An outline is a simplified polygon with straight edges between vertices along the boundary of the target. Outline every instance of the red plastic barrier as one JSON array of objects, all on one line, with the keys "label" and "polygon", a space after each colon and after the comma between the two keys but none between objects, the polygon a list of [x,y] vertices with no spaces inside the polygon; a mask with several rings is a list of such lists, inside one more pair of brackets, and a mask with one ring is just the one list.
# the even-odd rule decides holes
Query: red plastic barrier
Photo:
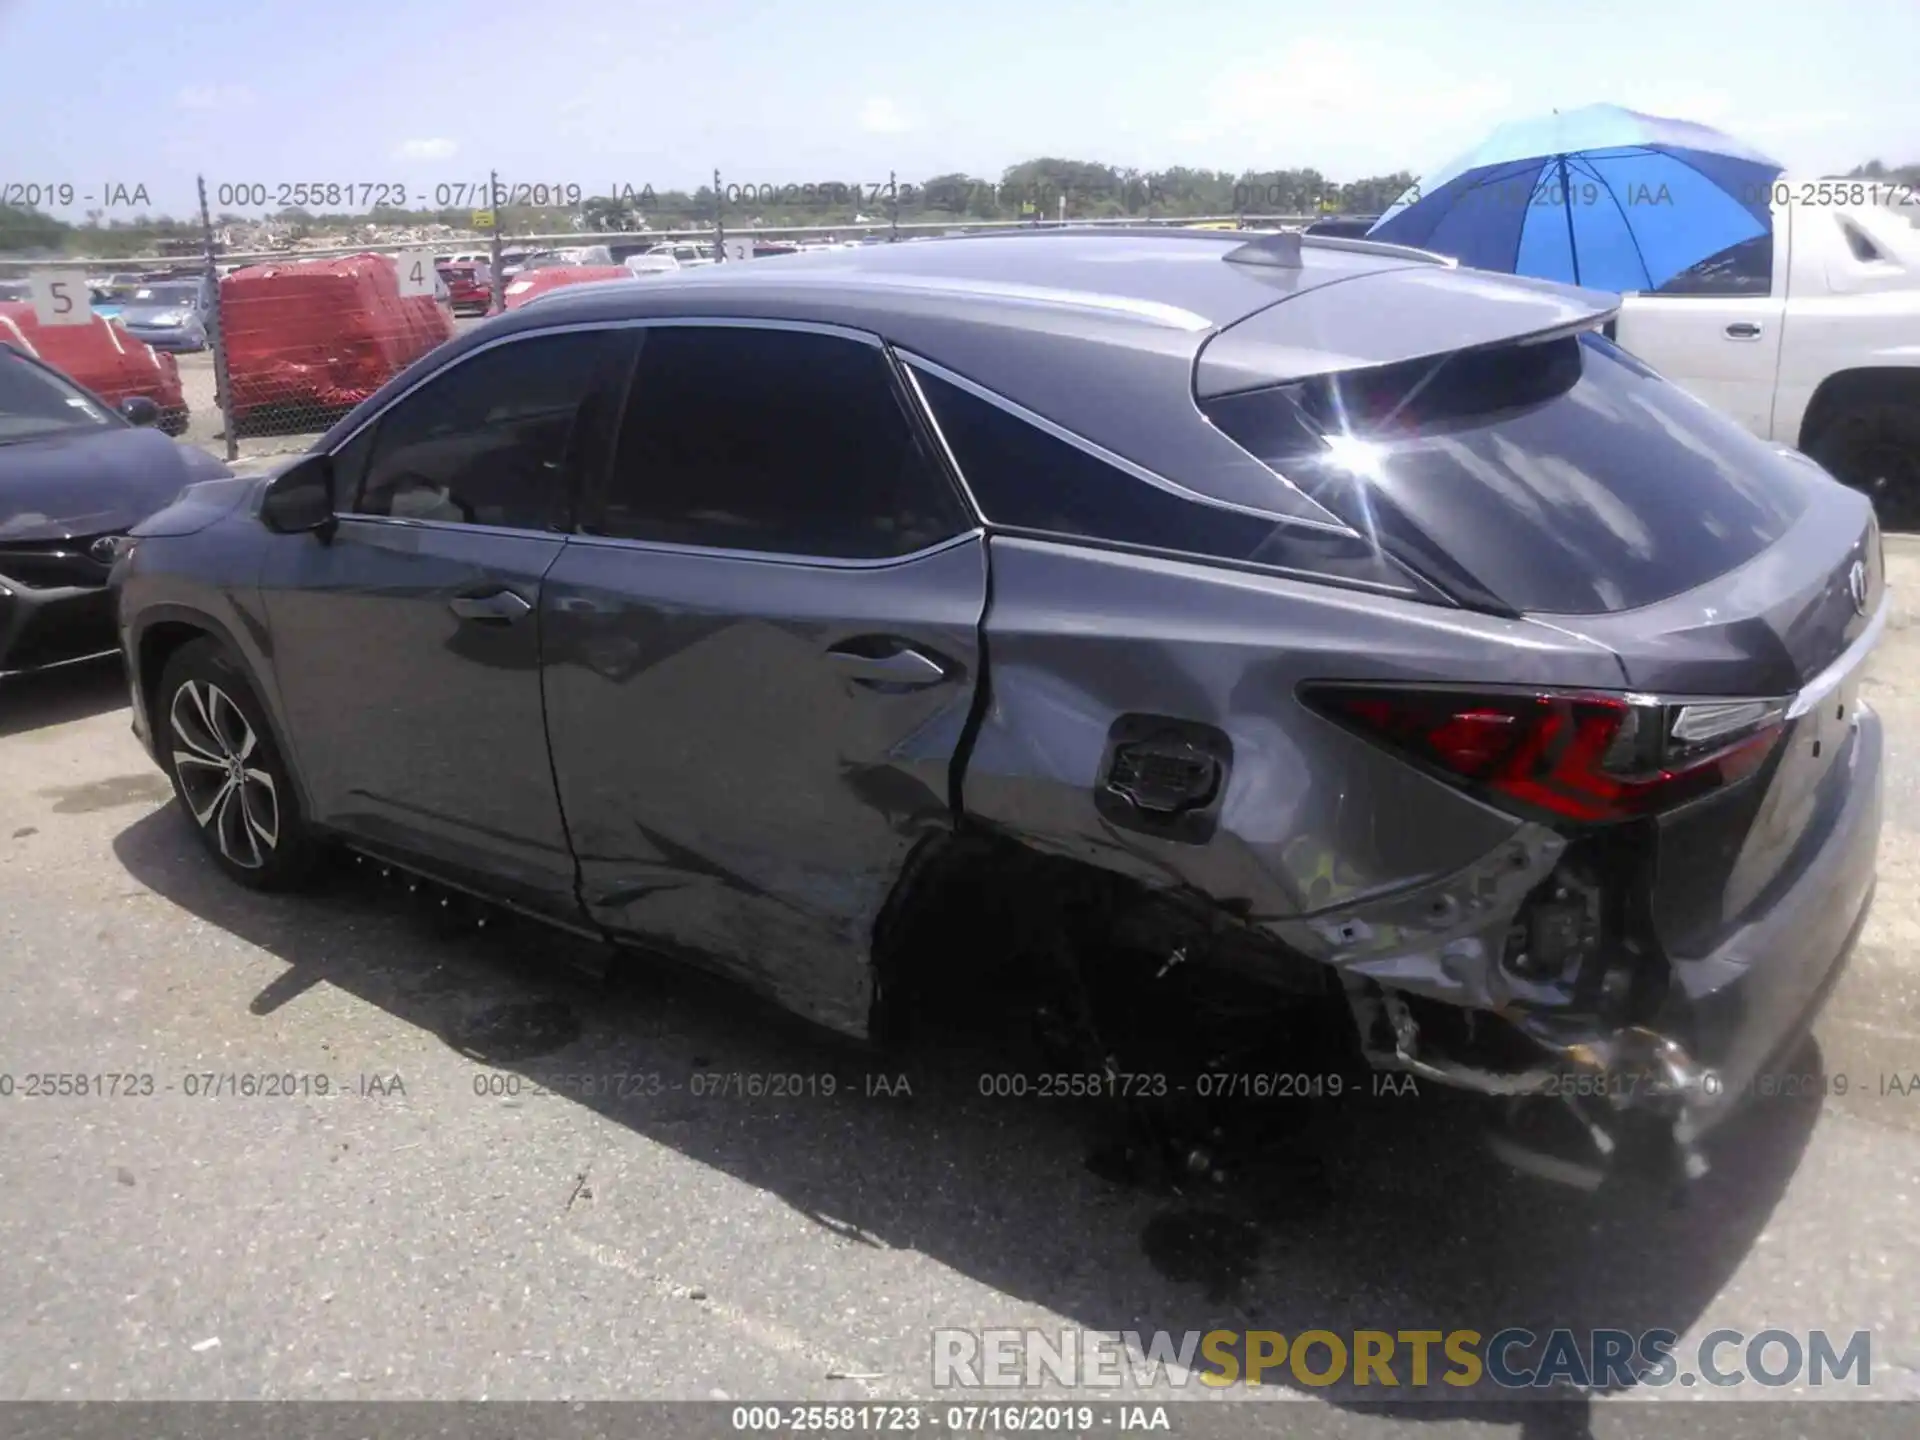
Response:
[{"label": "red plastic barrier", "polygon": [[623,266],[552,266],[522,273],[509,282],[504,293],[505,309],[515,309],[540,295],[562,286],[595,281],[635,279],[633,273]]},{"label": "red plastic barrier", "polygon": [[128,335],[117,323],[96,315],[87,326],[42,326],[29,302],[0,302],[0,343],[8,343],[45,362],[115,406],[132,396],[146,396],[164,411],[185,413],[186,405],[175,359]]},{"label": "red plastic barrier", "polygon": [[344,409],[368,397],[395,374],[455,334],[451,312],[433,296],[400,296],[396,263],[390,256],[370,255],[250,266],[237,270],[221,281],[221,321],[226,339],[229,379],[236,419],[261,408],[295,406],[328,410]]}]

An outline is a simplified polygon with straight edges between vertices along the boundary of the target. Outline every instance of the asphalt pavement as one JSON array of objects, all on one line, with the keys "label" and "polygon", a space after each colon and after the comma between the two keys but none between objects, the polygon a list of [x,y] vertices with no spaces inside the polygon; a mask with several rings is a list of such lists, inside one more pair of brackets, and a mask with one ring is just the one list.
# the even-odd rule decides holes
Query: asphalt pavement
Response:
[{"label": "asphalt pavement", "polygon": [[[595,977],[592,952],[523,923],[453,926],[399,884],[355,871],[310,897],[262,898],[225,881],[200,854],[163,780],[130,736],[117,660],[0,681],[0,1079],[0,1340],[0,1399],[795,1399],[885,1401],[931,1397],[932,1331],[949,1326],[1192,1330],[1667,1326],[1689,1342],[1717,1328],[1872,1331],[1874,1397],[1920,1399],[1920,1251],[1913,1234],[1920,1165],[1920,545],[1894,543],[1895,616],[1865,690],[1888,724],[1891,772],[1878,897],[1855,959],[1798,1070],[1826,1075],[1822,1095],[1761,1100],[1713,1148],[1714,1168],[1680,1208],[1635,1190],[1590,1197],[1505,1172],[1478,1145],[1472,1108],[1431,1095],[1339,1108],[1254,1179],[1191,1190],[1117,1183],[1091,1167],[1087,1105],[989,1097],[966,1061],[938,1054],[903,1070],[664,964],[638,962]],[[1378,1392],[1272,1386],[1288,1435],[1672,1435],[1691,1399],[1601,1396],[1573,1429],[1543,1429],[1443,1405],[1383,1414]],[[1773,1405],[1797,1393],[1742,1390],[1753,1435],[1837,1435],[1845,1404]],[[24,1093],[34,1074],[92,1077],[87,1095]],[[752,1094],[750,1076],[783,1076],[786,1095]]]}]

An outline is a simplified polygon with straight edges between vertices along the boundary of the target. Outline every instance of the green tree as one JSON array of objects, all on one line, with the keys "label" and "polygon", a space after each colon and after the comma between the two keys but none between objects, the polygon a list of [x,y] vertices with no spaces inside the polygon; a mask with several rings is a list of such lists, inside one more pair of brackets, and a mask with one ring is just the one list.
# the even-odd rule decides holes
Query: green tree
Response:
[{"label": "green tree", "polygon": [[47,250],[60,248],[72,227],[34,208],[0,205],[0,251],[15,250]]}]

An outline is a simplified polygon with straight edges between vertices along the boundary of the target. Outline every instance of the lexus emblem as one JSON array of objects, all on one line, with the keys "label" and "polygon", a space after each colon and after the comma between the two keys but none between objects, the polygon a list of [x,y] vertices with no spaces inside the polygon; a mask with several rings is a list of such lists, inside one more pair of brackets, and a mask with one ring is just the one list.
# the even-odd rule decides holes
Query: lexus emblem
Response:
[{"label": "lexus emblem", "polygon": [[1854,607],[1857,613],[1865,615],[1868,604],[1868,586],[1866,570],[1863,562],[1856,560],[1850,567],[1847,577],[1848,590]]},{"label": "lexus emblem", "polygon": [[89,547],[89,556],[101,565],[111,565],[115,561],[118,551],[118,536],[103,536],[93,540]]}]

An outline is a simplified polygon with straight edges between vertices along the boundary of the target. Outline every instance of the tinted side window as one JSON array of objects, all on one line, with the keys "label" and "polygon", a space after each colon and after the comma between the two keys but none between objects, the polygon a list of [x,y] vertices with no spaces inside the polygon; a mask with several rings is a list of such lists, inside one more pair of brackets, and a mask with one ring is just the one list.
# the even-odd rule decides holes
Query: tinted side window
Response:
[{"label": "tinted side window", "polygon": [[1770,231],[1722,250],[1668,280],[1653,293],[1680,296],[1765,296],[1771,294],[1773,266],[1773,235]]},{"label": "tinted side window", "polygon": [[1276,522],[1187,499],[1147,483],[1042,430],[1003,409],[929,373],[918,372],[922,388],[967,483],[988,522],[1005,527],[1244,560],[1255,560],[1276,530]]},{"label": "tinted side window", "polygon": [[390,408],[378,421],[361,467],[359,441],[351,442],[340,455],[336,479],[342,494],[357,494],[356,513],[527,529],[566,529],[580,462],[595,434],[604,431],[606,397],[615,392],[633,331],[601,330],[535,336],[502,344],[454,365]]},{"label": "tinted side window", "polygon": [[1841,217],[1835,216],[1854,259],[1864,262],[1884,261],[1888,258],[1870,236],[1857,225]]},{"label": "tinted side window", "polygon": [[876,347],[852,339],[805,332],[739,327],[667,326],[646,330],[604,502],[588,530],[609,536],[709,547],[850,559],[884,558],[910,553],[962,532],[972,523],[905,409],[884,354]]}]

